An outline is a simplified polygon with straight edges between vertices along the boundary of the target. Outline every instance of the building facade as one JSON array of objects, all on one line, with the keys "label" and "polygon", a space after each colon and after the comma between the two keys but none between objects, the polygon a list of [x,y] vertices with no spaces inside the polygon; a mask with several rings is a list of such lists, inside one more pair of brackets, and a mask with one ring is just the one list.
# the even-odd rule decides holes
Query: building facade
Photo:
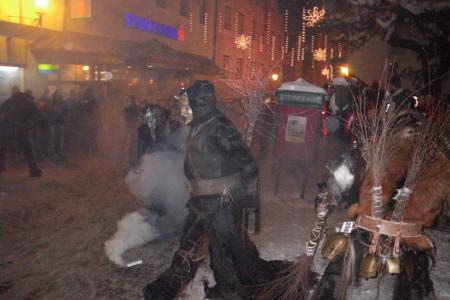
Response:
[{"label": "building facade", "polygon": [[118,0],[112,5],[111,0],[5,0],[0,2],[0,79],[1,83],[0,102],[7,97],[11,85],[19,85],[22,89],[29,88],[39,94],[45,87],[60,88],[65,92],[71,89],[81,90],[85,87],[93,87],[104,97],[122,98],[131,94],[154,101],[167,98],[197,78],[213,79],[227,77],[253,76],[272,72],[283,73],[283,17],[280,13],[276,0],[251,0],[247,1],[231,0]]}]

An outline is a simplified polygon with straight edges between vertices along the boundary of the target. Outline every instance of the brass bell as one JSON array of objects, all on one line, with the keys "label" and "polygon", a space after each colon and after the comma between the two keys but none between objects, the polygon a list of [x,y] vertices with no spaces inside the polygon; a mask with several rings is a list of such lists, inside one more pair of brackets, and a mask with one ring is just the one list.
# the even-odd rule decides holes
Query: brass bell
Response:
[{"label": "brass bell", "polygon": [[346,235],[342,233],[333,233],[327,237],[322,248],[321,253],[323,257],[331,262],[334,262],[340,258],[344,255],[347,248],[348,242],[349,237]]},{"label": "brass bell", "polygon": [[377,275],[377,260],[376,256],[372,254],[367,252],[368,253],[365,253],[361,261],[360,268],[360,273],[363,277],[368,278],[375,278]]},{"label": "brass bell", "polygon": [[400,272],[400,261],[399,259],[394,257],[391,257],[387,259],[385,264],[386,272],[390,273],[391,274],[399,274]]}]

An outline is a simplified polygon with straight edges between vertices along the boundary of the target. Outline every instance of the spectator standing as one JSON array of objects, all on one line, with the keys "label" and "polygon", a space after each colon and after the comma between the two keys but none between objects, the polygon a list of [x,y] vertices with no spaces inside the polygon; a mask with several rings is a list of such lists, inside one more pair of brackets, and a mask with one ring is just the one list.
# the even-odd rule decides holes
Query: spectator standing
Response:
[{"label": "spectator standing", "polygon": [[64,124],[67,113],[67,108],[62,96],[61,90],[56,89],[52,96],[52,98],[47,104],[44,111],[47,119],[49,130],[49,137],[50,137],[48,154],[51,160],[63,161],[65,158],[64,152],[65,124]]},{"label": "spectator standing", "polygon": [[17,87],[13,87],[11,97],[4,102],[0,107],[0,172],[4,170],[5,166],[6,153],[8,145],[17,144],[22,153],[25,155],[31,177],[40,177],[42,173],[40,169],[37,167],[36,160],[33,153],[29,137],[29,131],[36,126],[39,118],[39,112],[36,106],[29,99],[25,93],[21,93]]}]

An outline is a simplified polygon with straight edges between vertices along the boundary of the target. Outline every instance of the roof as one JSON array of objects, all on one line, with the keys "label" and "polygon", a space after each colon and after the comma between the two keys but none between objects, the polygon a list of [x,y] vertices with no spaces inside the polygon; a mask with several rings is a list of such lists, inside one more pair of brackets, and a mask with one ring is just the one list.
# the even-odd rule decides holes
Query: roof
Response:
[{"label": "roof", "polygon": [[130,65],[140,65],[144,66],[151,65],[159,66],[171,69],[180,70],[185,70],[203,74],[214,75],[219,73],[220,69],[215,64],[215,63],[206,57],[178,51],[162,43],[158,39],[153,39],[140,45],[129,52],[126,62]]},{"label": "roof", "polygon": [[129,42],[125,42],[113,39],[90,35],[80,33],[66,32],[52,32],[46,34],[40,38],[34,40],[31,46],[31,50],[39,62],[61,64],[85,64],[100,65],[104,64],[113,65],[125,64],[125,55],[132,46]]},{"label": "roof", "polygon": [[296,80],[295,81],[282,83],[282,84],[278,90],[279,91],[293,91],[304,92],[313,93],[326,94],[326,91],[321,87],[308,82],[305,80],[301,78],[300,78]]}]

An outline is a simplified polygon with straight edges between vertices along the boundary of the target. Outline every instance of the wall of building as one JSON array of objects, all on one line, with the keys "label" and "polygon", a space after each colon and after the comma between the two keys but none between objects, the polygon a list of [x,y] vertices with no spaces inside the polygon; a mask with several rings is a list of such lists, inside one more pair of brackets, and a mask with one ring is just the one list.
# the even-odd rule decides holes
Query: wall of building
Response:
[{"label": "wall of building", "polygon": [[48,7],[44,9],[39,9],[36,5],[35,0],[2,0],[0,3],[0,20],[20,24],[32,26],[37,26],[39,18],[39,13],[43,14],[39,27],[49,29],[61,31],[63,30],[64,11],[64,4],[65,0],[54,0],[48,1]]},{"label": "wall of building", "polygon": [[[200,8],[199,1],[187,1],[189,3],[186,17],[180,14],[181,0],[165,0],[166,7],[161,7],[156,3],[159,1],[138,0],[130,1],[120,0],[120,5],[111,5],[111,0],[96,0],[92,2],[92,16],[89,18],[72,18],[70,10],[67,11],[66,16],[67,17],[66,26],[67,31],[98,35],[139,43],[143,43],[149,40],[156,39],[170,47],[176,50],[192,54],[201,55],[211,59],[213,52],[212,46],[214,23],[214,0],[207,0],[207,15],[200,16]],[[183,28],[184,32],[184,41],[176,40],[165,37],[143,30],[127,26],[125,13],[129,13],[134,16],[143,19],[177,28]]]}]

